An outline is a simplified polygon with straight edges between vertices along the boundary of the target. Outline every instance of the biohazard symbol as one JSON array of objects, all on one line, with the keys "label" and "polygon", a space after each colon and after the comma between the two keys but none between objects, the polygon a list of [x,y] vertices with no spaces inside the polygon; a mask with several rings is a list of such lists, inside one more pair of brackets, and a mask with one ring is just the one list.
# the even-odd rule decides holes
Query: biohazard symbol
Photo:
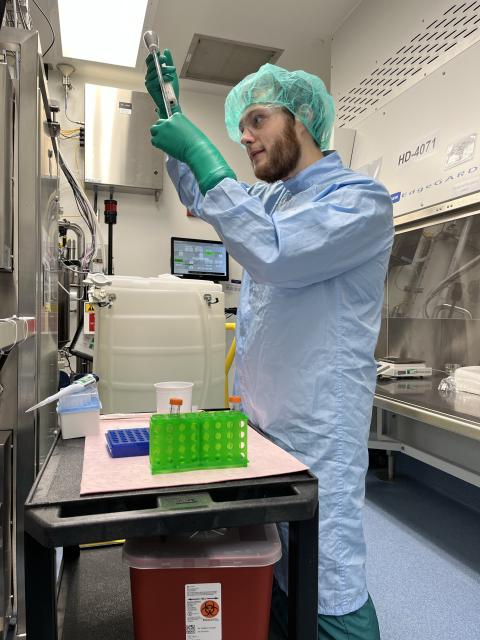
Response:
[{"label": "biohazard symbol", "polygon": [[208,618],[215,618],[218,614],[220,609],[218,603],[213,600],[207,600],[202,603],[200,610],[203,617]]}]

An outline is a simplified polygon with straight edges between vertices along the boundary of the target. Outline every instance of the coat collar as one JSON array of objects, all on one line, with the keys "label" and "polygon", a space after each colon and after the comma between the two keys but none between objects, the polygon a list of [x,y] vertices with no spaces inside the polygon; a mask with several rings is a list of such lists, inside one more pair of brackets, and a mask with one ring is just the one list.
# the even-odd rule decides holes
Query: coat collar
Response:
[{"label": "coat collar", "polygon": [[290,192],[296,194],[307,189],[313,185],[320,186],[329,184],[332,179],[332,175],[343,169],[342,161],[336,151],[325,151],[323,157],[314,163],[310,165],[294,176],[286,180],[282,181],[285,188]]}]

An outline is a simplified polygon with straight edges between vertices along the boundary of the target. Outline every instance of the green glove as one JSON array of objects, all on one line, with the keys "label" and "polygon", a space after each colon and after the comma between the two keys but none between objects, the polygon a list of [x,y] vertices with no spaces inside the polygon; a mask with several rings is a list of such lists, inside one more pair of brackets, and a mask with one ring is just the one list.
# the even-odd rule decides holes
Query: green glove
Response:
[{"label": "green glove", "polygon": [[153,145],[188,165],[196,178],[201,192],[204,195],[226,177],[236,179],[235,174],[217,149],[204,134],[189,120],[181,113],[174,113],[170,119],[158,120],[156,124],[151,127],[150,131],[152,136],[151,141]]},{"label": "green glove", "polygon": [[[155,62],[151,53],[146,59],[147,69],[145,77],[145,85],[157,106],[157,112],[162,119],[167,117],[159,81],[157,74]],[[178,102],[179,98],[179,84],[176,69],[173,65],[173,59],[169,49],[165,49],[161,55],[157,54],[158,59],[162,74],[165,83],[171,83],[176,96],[178,105],[172,108],[172,112],[182,112]]]}]

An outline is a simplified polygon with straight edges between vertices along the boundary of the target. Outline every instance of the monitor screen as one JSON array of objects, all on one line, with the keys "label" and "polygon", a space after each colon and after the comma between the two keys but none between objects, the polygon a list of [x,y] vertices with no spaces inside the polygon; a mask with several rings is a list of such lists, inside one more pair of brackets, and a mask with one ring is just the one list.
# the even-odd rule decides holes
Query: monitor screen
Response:
[{"label": "monitor screen", "polygon": [[228,259],[228,254],[222,242],[219,241],[171,237],[171,273],[177,276],[185,278],[201,279],[217,281],[223,281],[228,280],[229,276]]},{"label": "monitor screen", "polygon": [[84,323],[82,315],[82,319],[71,341],[69,351],[72,355],[89,361],[93,361],[94,349],[94,334],[85,334],[83,330]]}]

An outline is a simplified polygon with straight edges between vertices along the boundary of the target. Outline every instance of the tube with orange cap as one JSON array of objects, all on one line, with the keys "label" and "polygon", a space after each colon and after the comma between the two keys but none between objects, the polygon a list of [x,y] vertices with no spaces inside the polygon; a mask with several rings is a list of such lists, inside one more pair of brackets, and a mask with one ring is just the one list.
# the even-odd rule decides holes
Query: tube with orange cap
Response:
[{"label": "tube with orange cap", "polygon": [[183,404],[183,399],[179,398],[170,398],[169,402],[170,406],[170,413],[171,415],[180,416],[181,408]]},{"label": "tube with orange cap", "polygon": [[231,410],[234,411],[241,411],[240,405],[241,403],[241,397],[239,396],[231,395],[233,396],[229,396],[229,405]]}]

